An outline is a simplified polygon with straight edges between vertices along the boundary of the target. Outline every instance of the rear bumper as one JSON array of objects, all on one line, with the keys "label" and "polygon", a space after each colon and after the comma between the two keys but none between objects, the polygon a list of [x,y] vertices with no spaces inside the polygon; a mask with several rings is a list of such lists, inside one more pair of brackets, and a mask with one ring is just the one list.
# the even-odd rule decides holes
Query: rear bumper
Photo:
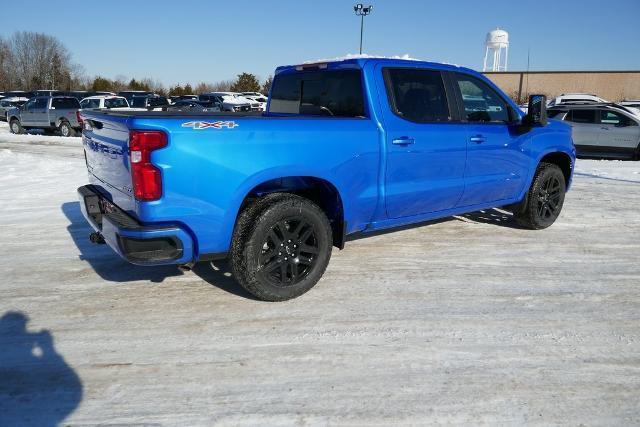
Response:
[{"label": "rear bumper", "polygon": [[82,213],[94,230],[102,234],[107,244],[124,259],[131,263],[139,265],[183,264],[194,261],[194,243],[189,233],[178,224],[143,225],[104,197],[93,185],[86,185],[78,188],[78,193]]}]

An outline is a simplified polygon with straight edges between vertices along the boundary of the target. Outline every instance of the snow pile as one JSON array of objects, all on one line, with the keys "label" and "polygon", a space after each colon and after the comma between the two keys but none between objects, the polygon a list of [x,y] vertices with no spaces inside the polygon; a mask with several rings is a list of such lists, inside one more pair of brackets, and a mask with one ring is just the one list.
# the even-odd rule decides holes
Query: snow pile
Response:
[{"label": "snow pile", "polygon": [[387,56],[378,55],[362,54],[352,54],[350,53],[343,56],[327,59],[320,59],[312,61],[306,61],[302,64],[309,64],[329,62],[336,62],[355,59],[395,59],[417,61],[422,61],[421,59],[413,58],[408,54],[401,55]]},{"label": "snow pile", "polygon": [[48,136],[38,132],[31,132],[27,134],[19,134],[21,135],[10,133],[9,126],[6,122],[0,122],[0,143],[4,142],[7,143],[32,143],[37,142],[38,144],[53,145],[81,146],[82,142],[80,137],[72,137]]}]

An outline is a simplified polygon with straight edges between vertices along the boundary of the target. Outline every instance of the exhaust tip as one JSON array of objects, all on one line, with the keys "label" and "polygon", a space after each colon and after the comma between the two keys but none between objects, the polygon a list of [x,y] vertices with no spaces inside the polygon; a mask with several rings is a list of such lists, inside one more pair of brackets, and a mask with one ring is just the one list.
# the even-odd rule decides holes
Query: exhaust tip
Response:
[{"label": "exhaust tip", "polygon": [[182,264],[178,265],[178,267],[181,271],[186,272],[191,271],[193,268],[195,264],[196,263],[191,262],[190,263]]}]

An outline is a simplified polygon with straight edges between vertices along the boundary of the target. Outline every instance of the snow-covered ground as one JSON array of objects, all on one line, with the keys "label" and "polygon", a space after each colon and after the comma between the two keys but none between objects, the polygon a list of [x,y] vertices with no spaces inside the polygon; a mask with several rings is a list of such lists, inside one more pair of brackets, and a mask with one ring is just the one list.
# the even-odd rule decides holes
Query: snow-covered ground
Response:
[{"label": "snow-covered ground", "polygon": [[45,419],[72,425],[210,425],[214,423],[240,425],[371,424],[579,424],[639,425],[640,417],[640,162],[578,161],[574,185],[559,221],[545,231],[515,229],[509,216],[493,209],[348,243],[345,251],[335,251],[325,277],[311,292],[296,300],[276,304],[253,301],[235,284],[223,264],[198,266],[194,272],[182,273],[174,268],[135,268],[116,257],[106,246],[93,246],[86,240],[90,230],[79,211],[74,190],[87,181],[80,138],[8,135],[5,123],[0,125],[0,425],[42,425]]}]

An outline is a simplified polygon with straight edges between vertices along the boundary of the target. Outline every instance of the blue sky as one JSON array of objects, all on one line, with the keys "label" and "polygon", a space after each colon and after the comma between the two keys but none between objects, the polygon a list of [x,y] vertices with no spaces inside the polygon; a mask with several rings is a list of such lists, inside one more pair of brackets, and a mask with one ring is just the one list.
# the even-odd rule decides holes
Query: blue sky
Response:
[{"label": "blue sky", "polygon": [[[357,53],[359,41],[359,20],[351,10],[355,1],[340,0],[296,1],[240,1],[189,0],[121,1],[65,0],[61,3],[44,0],[28,0],[29,11],[21,1],[2,4],[0,20],[0,36],[6,37],[17,30],[39,31],[58,37],[72,53],[75,61],[83,65],[89,75],[151,77],[165,84],[208,82],[231,78],[243,71],[252,72],[264,79],[278,65]],[[509,70],[526,70],[528,48],[531,51],[531,70],[561,70],[640,69],[640,0],[493,0],[489,1],[467,0],[432,1],[372,0],[374,12],[365,19],[364,53],[381,55],[408,55],[421,59],[450,62],[478,69],[482,66],[485,33],[498,26],[510,32]]]}]

